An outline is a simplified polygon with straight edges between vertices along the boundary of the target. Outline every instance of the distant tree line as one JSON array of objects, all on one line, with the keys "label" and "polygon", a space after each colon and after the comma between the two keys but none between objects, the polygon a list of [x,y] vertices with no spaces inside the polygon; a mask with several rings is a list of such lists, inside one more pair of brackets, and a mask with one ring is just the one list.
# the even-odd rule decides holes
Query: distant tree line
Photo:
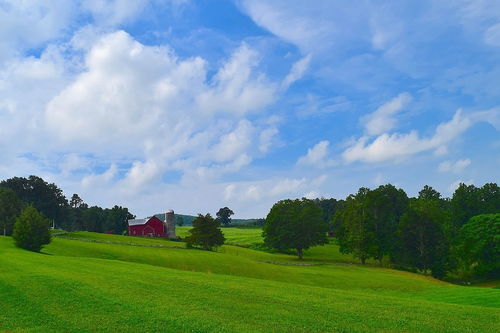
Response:
[{"label": "distant tree line", "polygon": [[349,195],[345,200],[327,199],[314,199],[317,206],[322,208],[323,220],[328,223],[328,233],[337,240],[341,252],[353,254],[363,265],[368,259],[374,259],[380,262],[387,261],[393,266],[426,272],[430,272],[433,276],[441,278],[447,275],[500,277],[500,189],[496,183],[488,183],[481,187],[472,185],[460,184],[451,198],[443,198],[439,192],[429,186],[424,186],[416,198],[411,198],[401,189],[389,184],[380,186],[376,189],[360,188],[356,194]]},{"label": "distant tree line", "polygon": [[0,182],[0,234],[12,235],[15,220],[20,214],[24,207],[31,205],[48,219],[50,224],[58,228],[70,231],[83,230],[81,231],[109,232],[121,234],[127,230],[127,220],[135,217],[126,207],[116,206],[109,208],[103,208],[96,206],[89,207],[77,194],[73,194],[69,201],[64,195],[62,190],[56,185],[48,182],[37,176],[32,175],[27,178],[21,177],[14,177]]}]

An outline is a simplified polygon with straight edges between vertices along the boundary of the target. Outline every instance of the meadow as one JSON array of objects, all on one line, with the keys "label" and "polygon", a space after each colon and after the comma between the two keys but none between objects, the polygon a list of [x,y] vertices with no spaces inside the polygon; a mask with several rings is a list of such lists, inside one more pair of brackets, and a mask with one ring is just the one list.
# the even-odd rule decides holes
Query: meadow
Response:
[{"label": "meadow", "polygon": [[[259,229],[224,228],[228,244],[213,252],[184,248],[183,243],[164,240],[80,232],[59,235],[38,254],[15,248],[11,238],[0,236],[0,331],[110,331],[133,332],[141,331],[190,332],[326,332],[410,331],[427,332],[500,332],[500,290],[490,285],[486,288],[456,286],[426,276],[367,265],[357,265],[350,256],[342,255],[334,244],[313,248],[305,253],[305,260],[299,261],[292,255],[256,251],[252,247],[262,242]],[[178,228],[178,234],[185,235],[188,228]]]}]

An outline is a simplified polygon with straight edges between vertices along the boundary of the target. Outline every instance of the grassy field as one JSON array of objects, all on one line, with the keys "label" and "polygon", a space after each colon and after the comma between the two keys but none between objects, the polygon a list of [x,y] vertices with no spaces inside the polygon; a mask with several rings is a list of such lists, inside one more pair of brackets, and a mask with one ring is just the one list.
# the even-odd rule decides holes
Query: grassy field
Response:
[{"label": "grassy field", "polygon": [[[39,254],[15,248],[10,237],[0,237],[0,331],[138,331],[241,332],[245,331],[310,332],[405,331],[494,332],[500,330],[500,290],[492,288],[460,287],[415,274],[374,267],[349,264],[352,259],[339,253],[335,245],[311,249],[302,263],[293,256],[256,251],[245,247],[260,242],[260,230],[227,228],[224,232],[229,243],[241,246],[225,245],[215,253],[183,248],[182,243],[163,240],[79,232],[59,236]],[[181,235],[188,228],[178,228]]]}]

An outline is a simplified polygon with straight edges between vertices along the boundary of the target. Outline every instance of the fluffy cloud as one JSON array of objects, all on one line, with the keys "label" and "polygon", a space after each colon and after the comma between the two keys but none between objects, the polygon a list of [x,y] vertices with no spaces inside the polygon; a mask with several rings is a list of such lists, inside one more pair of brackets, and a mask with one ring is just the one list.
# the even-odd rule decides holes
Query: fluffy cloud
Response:
[{"label": "fluffy cloud", "polygon": [[309,66],[311,59],[311,55],[307,55],[307,56],[294,63],[290,72],[285,78],[282,83],[282,87],[283,89],[287,89],[293,83],[301,78],[307,70]]},{"label": "fluffy cloud", "polygon": [[325,140],[318,143],[313,147],[308,149],[308,151],[306,155],[300,157],[297,162],[297,165],[308,166],[313,166],[321,168],[330,166],[335,164],[334,160],[328,159],[328,151],[329,141]]},{"label": "fluffy cloud", "polygon": [[89,11],[94,18],[95,21],[102,25],[112,26],[127,22],[133,19],[139,15],[150,0],[113,0],[109,1],[103,0],[83,0],[81,5],[84,10]]},{"label": "fluffy cloud", "polygon": [[469,159],[462,159],[455,162],[449,161],[445,161],[439,164],[438,169],[440,172],[444,172],[461,173],[465,168],[471,164],[471,160]]},{"label": "fluffy cloud", "polygon": [[475,123],[479,121],[486,121],[495,125],[500,111],[495,109],[484,112],[476,112],[465,117],[460,110],[456,112],[452,119],[448,122],[443,123],[437,126],[434,135],[428,138],[421,138],[416,130],[406,134],[397,133],[391,134],[382,134],[371,141],[368,137],[363,137],[358,140],[350,147],[343,152],[342,156],[347,163],[357,161],[370,162],[380,162],[390,160],[396,160],[425,151],[439,149],[452,141]]},{"label": "fluffy cloud", "polygon": [[72,1],[58,0],[42,2],[34,0],[26,0],[22,1],[14,0],[4,0],[0,6],[0,64],[10,57],[17,56],[20,52],[41,46],[46,42],[59,38],[64,35],[74,16],[75,6]]},{"label": "fluffy cloud", "polygon": [[386,103],[381,106],[374,112],[368,115],[364,116],[361,120],[365,127],[366,131],[368,135],[378,135],[386,132],[394,128],[396,124],[397,120],[394,116],[402,110],[411,100],[411,96],[407,93],[401,93],[390,101]]}]

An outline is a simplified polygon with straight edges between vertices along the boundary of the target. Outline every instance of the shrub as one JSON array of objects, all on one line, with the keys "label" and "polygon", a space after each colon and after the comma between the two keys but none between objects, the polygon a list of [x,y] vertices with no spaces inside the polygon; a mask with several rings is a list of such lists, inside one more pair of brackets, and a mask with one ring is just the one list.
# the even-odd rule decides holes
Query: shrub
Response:
[{"label": "shrub", "polygon": [[199,214],[197,218],[192,222],[193,228],[188,231],[191,235],[185,238],[188,247],[199,246],[206,250],[211,250],[216,247],[224,244],[225,239],[221,230],[220,230],[218,221],[213,218],[210,214],[204,215]]},{"label": "shrub", "polygon": [[16,246],[32,251],[39,252],[44,244],[49,244],[51,240],[50,227],[50,221],[39,212],[31,205],[30,205],[23,209],[19,217],[16,219],[12,236],[15,242]]}]

